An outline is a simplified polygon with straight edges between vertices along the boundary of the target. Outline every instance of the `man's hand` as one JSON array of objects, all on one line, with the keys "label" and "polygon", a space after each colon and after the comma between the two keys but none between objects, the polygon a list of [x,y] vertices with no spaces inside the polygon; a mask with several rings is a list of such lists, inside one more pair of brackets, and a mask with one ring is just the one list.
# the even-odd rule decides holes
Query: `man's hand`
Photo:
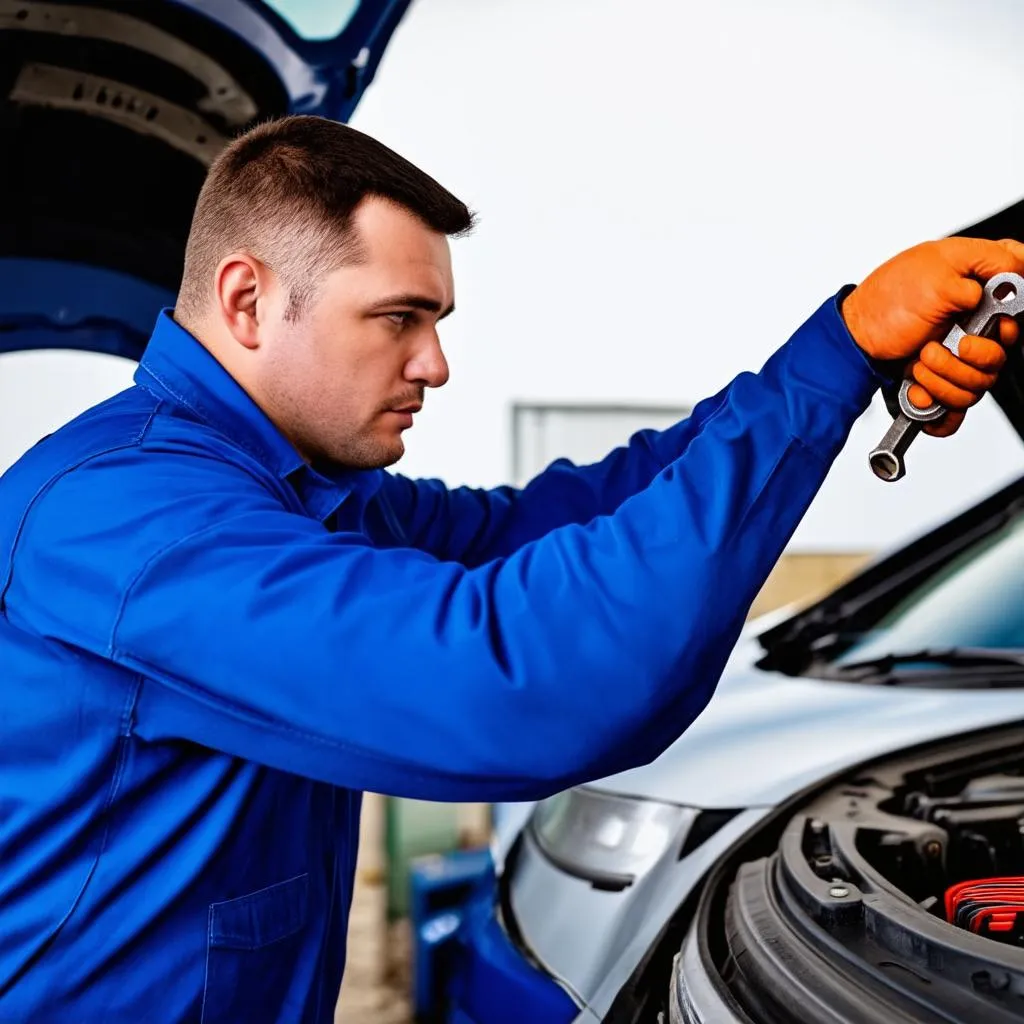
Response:
[{"label": "man's hand", "polygon": [[939,421],[924,426],[925,433],[945,437],[957,431],[968,408],[977,402],[994,383],[1007,357],[1003,346],[1016,341],[1019,327],[1012,318],[1002,318],[999,328],[999,342],[971,335],[961,339],[958,358],[940,344],[957,316],[976,307],[982,298],[982,282],[998,273],[1010,271],[1024,275],[1024,244],[1011,240],[996,241],[957,237],[922,243],[895,256],[871,273],[843,302],[842,315],[854,340],[868,355],[880,360],[915,360],[909,370],[915,382],[907,395],[914,405],[923,409],[936,400],[951,411]]}]

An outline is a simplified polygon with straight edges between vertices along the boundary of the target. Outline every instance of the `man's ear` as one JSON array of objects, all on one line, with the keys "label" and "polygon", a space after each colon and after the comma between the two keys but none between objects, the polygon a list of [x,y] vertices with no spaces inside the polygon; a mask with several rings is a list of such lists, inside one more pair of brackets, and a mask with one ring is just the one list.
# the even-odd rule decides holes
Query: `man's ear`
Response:
[{"label": "man's ear", "polygon": [[265,307],[267,296],[272,284],[272,275],[268,267],[259,260],[246,253],[234,253],[220,261],[216,272],[215,279],[216,313],[231,336],[240,344],[249,349],[256,349],[259,345],[260,314]]}]

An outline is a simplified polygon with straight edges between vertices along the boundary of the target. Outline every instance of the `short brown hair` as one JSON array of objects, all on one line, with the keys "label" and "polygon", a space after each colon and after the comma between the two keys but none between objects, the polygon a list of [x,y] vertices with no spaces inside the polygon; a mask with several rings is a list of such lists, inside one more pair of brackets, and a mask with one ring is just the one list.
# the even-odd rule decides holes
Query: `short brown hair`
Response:
[{"label": "short brown hair", "polygon": [[231,141],[212,163],[197,200],[186,248],[183,275],[174,316],[185,325],[200,318],[208,304],[213,274],[220,260],[232,251],[242,250],[261,260],[282,277],[289,290],[289,315],[299,316],[319,280],[327,272],[362,258],[361,244],[352,227],[352,213],[366,196],[378,196],[407,208],[433,230],[449,235],[461,235],[473,227],[474,216],[466,206],[427,174],[373,138],[342,123],[319,117],[299,115],[263,122]]}]

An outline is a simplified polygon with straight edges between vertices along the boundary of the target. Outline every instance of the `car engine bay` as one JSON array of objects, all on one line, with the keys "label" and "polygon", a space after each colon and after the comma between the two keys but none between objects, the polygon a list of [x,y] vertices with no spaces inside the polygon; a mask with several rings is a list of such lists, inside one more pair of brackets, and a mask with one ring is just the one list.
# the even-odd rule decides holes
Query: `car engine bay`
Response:
[{"label": "car engine bay", "polygon": [[[709,880],[674,975],[672,1021],[720,1020],[725,1006],[734,1020],[755,1022],[1010,1021],[1024,1018],[1024,732],[1018,729],[943,744],[853,773],[740,848]],[[708,1009],[719,998],[724,1007]]]}]

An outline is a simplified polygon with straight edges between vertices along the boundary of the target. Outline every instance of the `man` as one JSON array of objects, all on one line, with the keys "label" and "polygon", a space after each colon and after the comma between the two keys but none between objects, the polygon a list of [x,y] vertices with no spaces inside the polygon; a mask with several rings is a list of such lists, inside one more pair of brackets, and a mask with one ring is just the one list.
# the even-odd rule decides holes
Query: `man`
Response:
[{"label": "man", "polygon": [[423,173],[370,138],[331,121],[300,117],[264,124],[232,143],[211,169],[196,208],[177,308],[161,313],[133,388],[94,408],[37,445],[0,480],[0,661],[0,1019],[11,1021],[329,1021],[341,978],[362,789],[436,800],[527,800],[652,760],[695,719],[709,699],[749,607],[872,393],[912,358],[919,405],[936,398],[955,410],[928,432],[948,435],[995,379],[1005,355],[997,341],[967,338],[957,359],[936,343],[953,315],[978,303],[982,279],[1002,270],[1024,271],[1024,245],[959,239],[916,246],[825,303],[758,374],[745,374],[670,431],[642,433],[595,467],[553,466],[522,491],[453,489],[388,473],[427,391],[449,378],[437,325],[455,306],[447,237],[471,227],[468,209]]}]

